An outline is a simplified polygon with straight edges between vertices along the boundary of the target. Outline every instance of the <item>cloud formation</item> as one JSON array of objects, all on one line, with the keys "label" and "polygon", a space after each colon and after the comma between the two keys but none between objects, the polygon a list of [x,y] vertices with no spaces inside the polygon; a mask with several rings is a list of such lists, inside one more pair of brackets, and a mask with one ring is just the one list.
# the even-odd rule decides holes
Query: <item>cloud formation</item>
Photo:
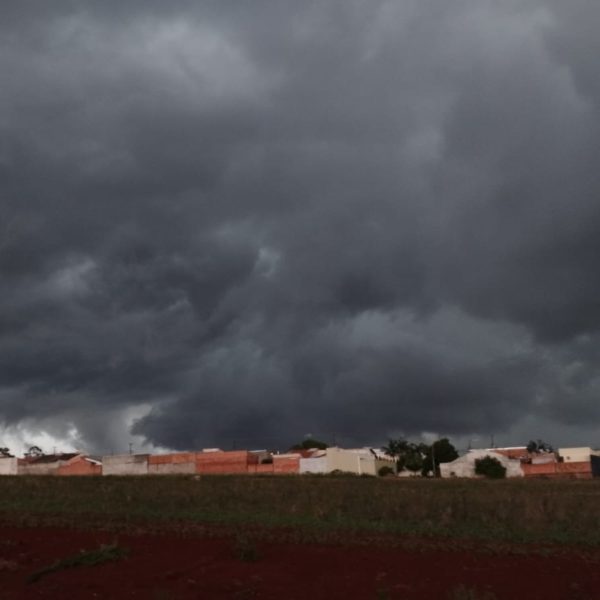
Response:
[{"label": "cloud formation", "polygon": [[598,418],[600,281],[596,275],[600,224],[600,90],[597,73],[599,7],[544,0],[529,2],[340,2],[171,2],[145,2],[66,2],[41,7],[9,2],[0,25],[0,347],[0,421],[8,431],[37,431],[100,451],[126,447],[130,436],[150,446],[177,448],[247,445],[287,445],[308,432],[350,443],[378,442],[391,435],[437,432],[462,438],[493,432],[516,444],[525,424],[539,421],[558,438],[592,443],[590,425]]}]

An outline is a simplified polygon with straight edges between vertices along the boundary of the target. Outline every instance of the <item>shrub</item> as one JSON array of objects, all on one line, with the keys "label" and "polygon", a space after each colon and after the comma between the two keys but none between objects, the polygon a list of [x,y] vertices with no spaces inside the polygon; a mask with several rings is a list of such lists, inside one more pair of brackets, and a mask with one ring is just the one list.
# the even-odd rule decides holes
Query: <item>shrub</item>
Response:
[{"label": "shrub", "polygon": [[506,477],[506,469],[497,458],[489,456],[475,460],[475,473],[491,479],[501,479]]},{"label": "shrub", "polygon": [[395,471],[392,467],[385,465],[387,466],[382,466],[378,471],[378,475],[382,477],[391,476],[391,475],[395,475]]},{"label": "shrub", "polygon": [[300,443],[296,444],[292,446],[291,450],[314,449],[319,449],[323,450],[329,447],[327,443],[319,440],[314,439],[309,437],[305,439]]},{"label": "shrub", "polygon": [[237,535],[234,542],[235,553],[240,560],[246,562],[253,562],[259,559],[259,554],[256,543],[257,541],[245,533],[242,532]]}]

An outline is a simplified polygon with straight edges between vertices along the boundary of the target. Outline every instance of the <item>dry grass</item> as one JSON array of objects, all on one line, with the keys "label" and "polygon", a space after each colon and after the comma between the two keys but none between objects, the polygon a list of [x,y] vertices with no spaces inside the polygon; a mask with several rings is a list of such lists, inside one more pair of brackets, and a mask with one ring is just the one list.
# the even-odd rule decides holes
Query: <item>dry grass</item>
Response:
[{"label": "dry grass", "polygon": [[376,479],[363,477],[292,476],[284,477],[236,476],[147,476],[143,477],[69,478],[43,477],[0,477],[0,517],[5,523],[26,524],[78,524],[84,514],[88,522],[119,525],[184,523],[285,528],[296,530],[310,538],[311,532],[336,531],[495,540],[600,545],[600,481],[571,481],[515,480],[497,481]]}]

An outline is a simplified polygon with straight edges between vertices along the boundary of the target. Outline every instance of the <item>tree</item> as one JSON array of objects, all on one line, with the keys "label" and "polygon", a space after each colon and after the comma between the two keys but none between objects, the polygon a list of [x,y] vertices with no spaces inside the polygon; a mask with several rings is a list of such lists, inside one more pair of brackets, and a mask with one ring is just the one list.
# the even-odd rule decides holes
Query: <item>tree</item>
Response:
[{"label": "tree", "polygon": [[421,471],[423,460],[422,445],[409,442],[403,439],[389,440],[388,445],[381,449],[390,456],[396,458],[397,470],[400,472],[405,469],[414,472]]},{"label": "tree", "polygon": [[26,454],[26,456],[32,457],[36,457],[43,456],[44,453],[40,447],[33,445],[35,446],[31,446]]},{"label": "tree", "polygon": [[459,455],[455,448],[450,442],[448,438],[442,438],[434,442],[431,446],[423,445],[424,453],[425,454],[421,471],[423,476],[425,476],[434,471],[434,467],[433,463],[435,462],[435,468],[434,476],[439,476],[439,465],[442,463],[446,463],[451,462],[457,459]]},{"label": "tree", "polygon": [[12,457],[12,456],[8,447],[0,447],[0,456],[5,457]]},{"label": "tree", "polygon": [[553,447],[549,444],[540,439],[536,440],[530,440],[527,446],[527,451],[530,453],[550,453],[554,452]]},{"label": "tree", "polygon": [[329,447],[327,443],[309,437],[303,440],[302,442],[292,446],[292,450],[315,449],[319,449],[323,450]]},{"label": "tree", "polygon": [[400,438],[395,440],[390,439],[387,446],[382,447],[382,451],[386,454],[396,459],[396,465],[398,472],[402,471],[404,468],[404,457],[410,444],[405,440]]},{"label": "tree", "polygon": [[475,473],[491,479],[498,479],[505,478],[506,474],[506,469],[497,458],[488,455],[475,461]]},{"label": "tree", "polygon": [[406,452],[411,444],[407,441],[401,438],[396,440],[390,439],[387,446],[382,447],[383,452],[387,454],[392,457],[397,458]]},{"label": "tree", "polygon": [[386,465],[381,467],[378,471],[378,475],[382,477],[391,476],[395,475],[395,472],[393,468],[389,466]]},{"label": "tree", "polygon": [[420,446],[416,444],[412,444],[410,449],[408,453],[406,454],[404,462],[404,467],[415,474],[420,471],[421,471],[423,467],[424,455]]}]

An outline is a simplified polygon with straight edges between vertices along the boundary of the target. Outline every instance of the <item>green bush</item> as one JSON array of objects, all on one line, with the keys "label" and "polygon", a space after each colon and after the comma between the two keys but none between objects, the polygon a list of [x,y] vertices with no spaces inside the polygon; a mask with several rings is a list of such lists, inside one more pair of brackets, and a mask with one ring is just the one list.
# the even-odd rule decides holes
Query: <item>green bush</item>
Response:
[{"label": "green bush", "polygon": [[488,455],[480,459],[476,459],[475,464],[475,473],[491,479],[501,479],[506,477],[506,469],[497,458]]},{"label": "green bush", "polygon": [[390,475],[395,475],[395,472],[393,468],[389,466],[382,466],[378,471],[378,475],[381,477],[392,476]]}]

